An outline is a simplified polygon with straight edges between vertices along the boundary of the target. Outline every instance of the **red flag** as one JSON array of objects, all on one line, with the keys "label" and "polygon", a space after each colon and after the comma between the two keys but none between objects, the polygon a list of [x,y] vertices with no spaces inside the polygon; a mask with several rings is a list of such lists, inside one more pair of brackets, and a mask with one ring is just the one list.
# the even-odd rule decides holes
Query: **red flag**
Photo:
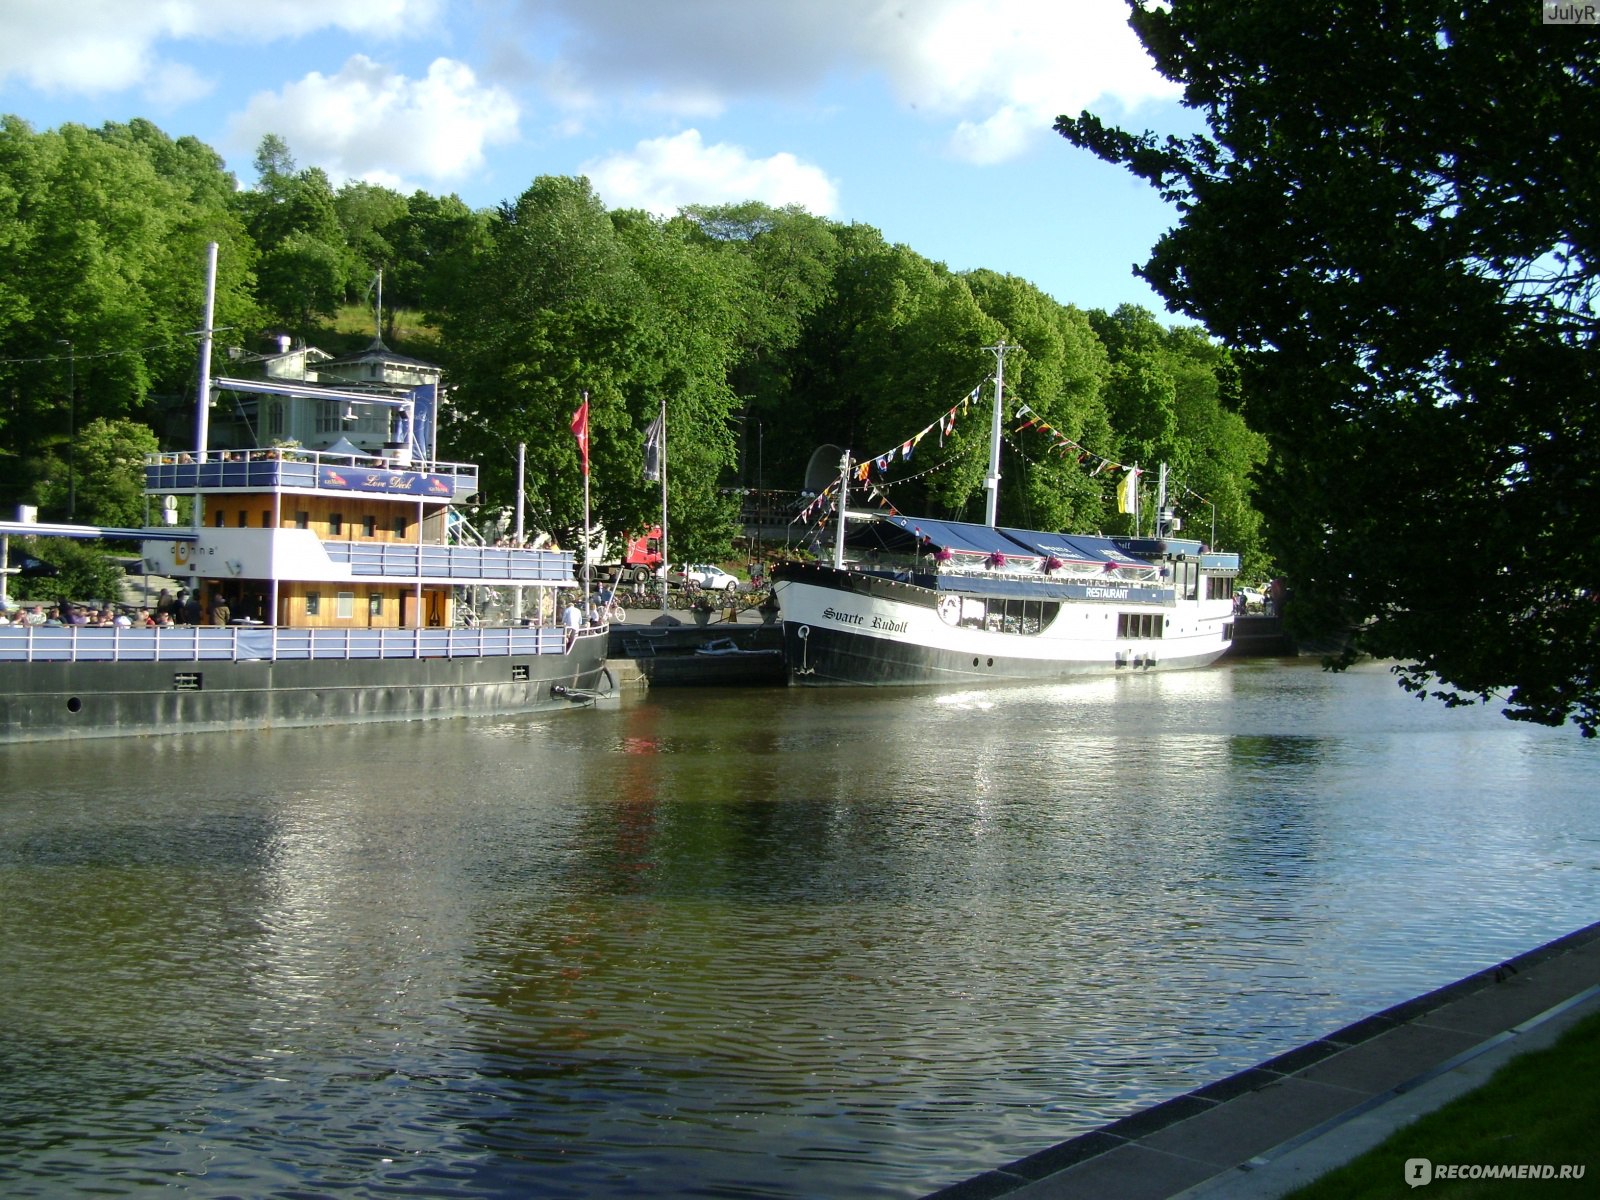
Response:
[{"label": "red flag", "polygon": [[577,441],[582,463],[582,471],[585,476],[589,475],[589,431],[588,427],[589,407],[587,395],[571,421],[571,429]]}]

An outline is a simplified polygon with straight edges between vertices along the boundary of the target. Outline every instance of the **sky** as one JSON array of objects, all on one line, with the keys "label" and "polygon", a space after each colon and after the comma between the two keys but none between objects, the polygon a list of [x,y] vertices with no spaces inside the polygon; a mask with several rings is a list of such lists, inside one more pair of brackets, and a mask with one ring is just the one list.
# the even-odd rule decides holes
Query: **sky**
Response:
[{"label": "sky", "polygon": [[1196,127],[1127,27],[1125,0],[0,0],[0,111],[24,118],[36,130],[147,118],[174,138],[192,134],[216,150],[244,187],[253,185],[255,148],[267,132],[284,138],[298,167],[322,167],[336,184],[353,179],[460,198],[479,209],[517,198],[539,175],[587,175],[607,208],[643,208],[664,216],[687,204],[757,200],[868,226],[957,272],[983,267],[1025,278],[1063,303],[1105,308],[1133,302],[1172,322],[1163,302],[1132,271],[1177,216],[1146,184],[1072,146],[1050,128],[1058,115],[1089,110],[1118,125],[1167,133]]}]

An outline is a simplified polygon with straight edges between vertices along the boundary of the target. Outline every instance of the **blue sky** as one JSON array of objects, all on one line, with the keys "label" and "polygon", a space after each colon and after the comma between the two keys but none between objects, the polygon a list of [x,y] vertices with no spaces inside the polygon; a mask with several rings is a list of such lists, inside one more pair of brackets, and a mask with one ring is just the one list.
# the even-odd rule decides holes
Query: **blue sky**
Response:
[{"label": "blue sky", "polygon": [[217,150],[245,187],[253,183],[252,157],[263,133],[284,136],[299,166],[322,166],[335,181],[364,178],[409,192],[455,193],[477,208],[516,197],[539,175],[588,175],[607,206],[671,212],[680,204],[758,199],[868,226],[955,270],[986,267],[1028,279],[1061,301],[1091,308],[1139,303],[1167,319],[1163,303],[1130,271],[1176,217],[1144,184],[1072,147],[1049,129],[1055,115],[1089,109],[1127,126],[1164,132],[1194,127],[1127,28],[1124,0],[7,0],[0,47],[0,108],[41,129],[147,117],[172,136],[194,135]]}]

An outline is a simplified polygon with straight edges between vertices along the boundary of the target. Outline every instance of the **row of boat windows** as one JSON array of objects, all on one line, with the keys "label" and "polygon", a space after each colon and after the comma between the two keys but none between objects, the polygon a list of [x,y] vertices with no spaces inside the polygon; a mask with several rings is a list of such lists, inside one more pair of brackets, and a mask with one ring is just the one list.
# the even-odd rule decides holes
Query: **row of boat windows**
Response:
[{"label": "row of boat windows", "polygon": [[1162,614],[1145,612],[1133,613],[1118,613],[1118,638],[1159,638],[1164,636],[1166,618]]},{"label": "row of boat windows", "polygon": [[[362,537],[377,537],[378,522],[375,516],[368,515],[359,518]],[[328,523],[330,536],[338,537],[344,534],[345,518],[341,513],[330,514]],[[406,538],[409,526],[408,519],[404,516],[395,516],[390,527],[395,538]],[[304,530],[310,528],[310,514],[305,511],[299,511],[294,514],[293,528]],[[226,528],[226,513],[219,508],[213,512],[213,527]],[[272,528],[272,510],[260,510],[260,528]],[[249,524],[249,513],[245,510],[238,510],[236,528],[246,528]]]},{"label": "row of boat windows", "polygon": [[[1049,626],[1059,612],[1060,602],[1025,599],[985,600],[948,595],[940,599],[939,614],[946,623],[959,627],[1036,636]],[[1118,612],[1117,637],[1132,639],[1163,638],[1167,617],[1157,612]]]},{"label": "row of boat windows", "polygon": [[939,614],[946,623],[959,627],[1028,635],[1040,634],[1057,617],[1061,602],[1030,599],[979,599],[947,595],[939,601]]}]

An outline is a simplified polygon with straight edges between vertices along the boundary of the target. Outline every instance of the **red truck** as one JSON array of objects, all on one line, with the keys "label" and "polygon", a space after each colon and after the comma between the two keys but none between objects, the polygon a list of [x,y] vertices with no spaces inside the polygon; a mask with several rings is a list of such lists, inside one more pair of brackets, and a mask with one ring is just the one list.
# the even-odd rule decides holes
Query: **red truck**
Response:
[{"label": "red truck", "polygon": [[662,564],[661,547],[662,529],[658,524],[644,534],[626,541],[625,551],[620,563],[604,563],[605,570],[618,572],[615,578],[644,582],[656,574]]}]

